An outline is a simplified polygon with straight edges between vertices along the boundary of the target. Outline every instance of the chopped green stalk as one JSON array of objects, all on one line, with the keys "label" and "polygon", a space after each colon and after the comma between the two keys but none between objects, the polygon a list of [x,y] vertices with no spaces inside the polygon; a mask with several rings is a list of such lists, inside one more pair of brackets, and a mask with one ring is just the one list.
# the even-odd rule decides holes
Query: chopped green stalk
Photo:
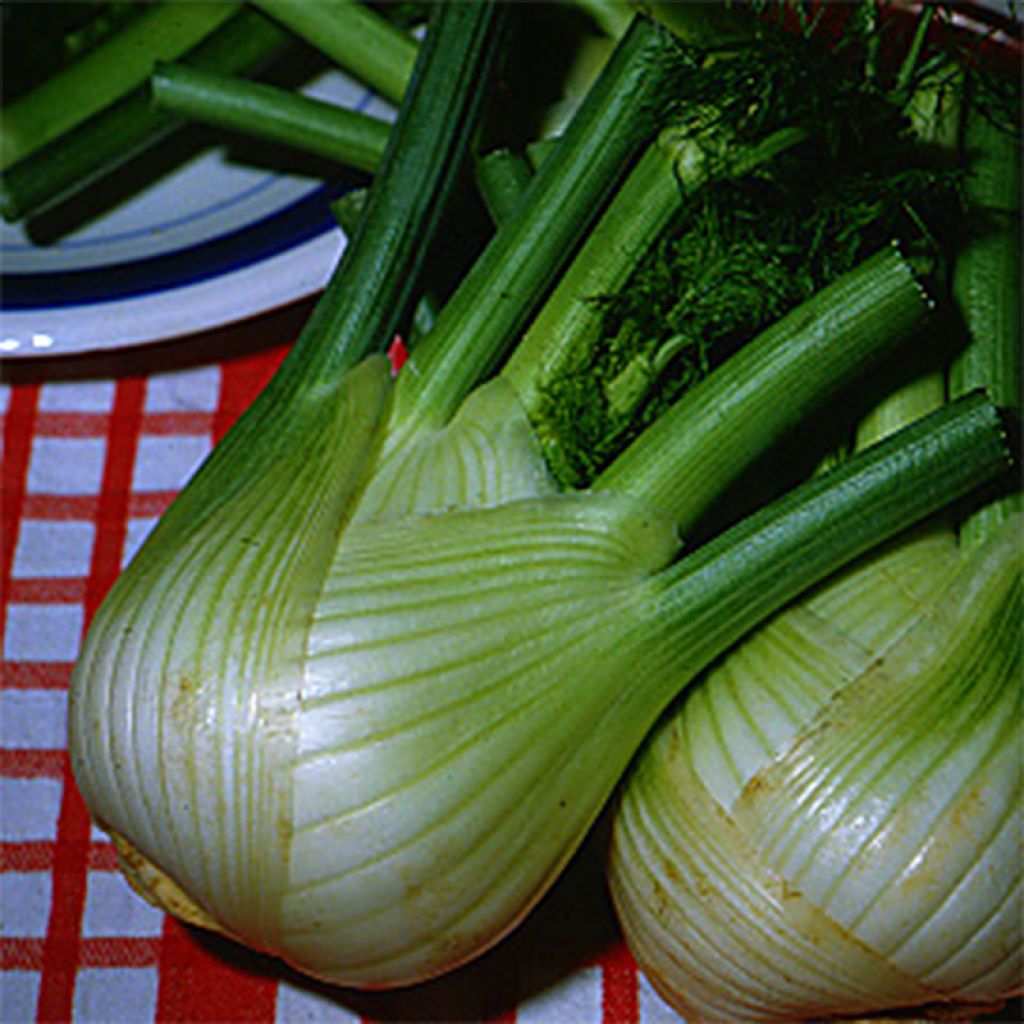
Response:
[{"label": "chopped green stalk", "polygon": [[[331,375],[359,360],[367,352],[387,345],[415,287],[431,234],[460,167],[450,154],[465,152],[484,91],[473,82],[487,80],[496,33],[494,5],[486,2],[478,13],[473,5],[454,5],[466,11],[439,16],[429,55],[419,57],[422,67],[433,69],[437,62],[452,61],[448,73],[436,72],[417,91],[415,102],[404,103],[383,159],[392,161],[394,170],[373,186],[351,244],[288,360],[295,372],[312,379],[321,360]],[[454,41],[460,41],[466,52],[455,59]],[[403,155],[391,153],[399,136]]]},{"label": "chopped green stalk", "polygon": [[[30,216],[51,205],[65,199],[107,175],[176,132],[183,122],[152,107],[148,86],[142,86],[5,171],[0,179],[0,212],[5,220],[12,222]],[[225,74],[254,74],[264,69],[284,52],[290,43],[288,35],[258,12],[244,8],[180,59],[192,68],[216,70]]]},{"label": "chopped green stalk", "polygon": [[[357,230],[359,221],[365,211],[370,196],[370,187],[351,189],[333,203],[331,207],[335,219],[347,238],[353,238]],[[418,297],[410,318],[409,336],[405,339],[409,347],[417,343],[431,328],[439,308],[439,302],[433,294],[426,292]]]},{"label": "chopped green stalk", "polygon": [[[1019,414],[1021,399],[1021,303],[1020,138],[992,124],[983,114],[968,107],[964,137],[967,203],[974,233],[954,263],[953,290],[969,336],[969,343],[950,370],[951,393],[960,394],[984,386],[995,401]],[[961,527],[961,544],[969,549],[983,542],[1007,518],[1021,509],[1021,494],[1019,486],[979,508]]]},{"label": "chopped green stalk", "polygon": [[[638,495],[686,530],[707,510],[709,499],[721,492],[722,485],[777,438],[808,415],[808,399],[818,403],[838,382],[847,382],[879,363],[890,350],[886,344],[899,344],[917,329],[930,302],[897,250],[890,247],[842,277],[768,329],[677,402],[599,476],[594,486]],[[879,347],[880,336],[889,340]]]},{"label": "chopped green stalk", "polygon": [[356,0],[335,0],[329,3],[304,0],[251,0],[252,3],[386,98],[397,103],[405,93],[416,57],[417,45],[414,39]]},{"label": "chopped green stalk", "polygon": [[645,19],[638,17],[622,40],[548,160],[535,176],[514,218],[498,231],[439,316],[433,330],[414,353],[396,389],[396,444],[404,440],[403,431],[444,424],[472,387],[489,372],[519,332],[619,180],[629,161],[655,130],[654,113],[687,58],[668,33]]},{"label": "chopped green stalk", "polygon": [[248,81],[212,71],[204,71],[179,64],[160,64],[151,79],[153,100],[157,108],[182,117],[255,137],[328,159],[341,165],[372,173],[378,168],[392,126],[386,121],[324,101],[264,83]]},{"label": "chopped green stalk", "polygon": [[154,4],[91,52],[6,108],[0,121],[0,170],[8,168],[144,84],[157,61],[177,59],[226,22],[237,12],[240,4],[231,0],[204,2]]},{"label": "chopped green stalk", "polygon": [[494,223],[499,225],[511,218],[512,212],[526,191],[533,176],[533,170],[524,156],[506,149],[499,149],[486,154],[477,161],[476,168],[477,186]]}]

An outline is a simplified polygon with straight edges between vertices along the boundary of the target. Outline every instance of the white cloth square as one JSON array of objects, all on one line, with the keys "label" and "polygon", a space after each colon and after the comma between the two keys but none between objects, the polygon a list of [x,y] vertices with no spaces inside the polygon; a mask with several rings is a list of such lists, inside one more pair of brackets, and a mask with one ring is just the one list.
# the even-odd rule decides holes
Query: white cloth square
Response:
[{"label": "white cloth square", "polygon": [[157,491],[177,491],[182,488],[212,448],[211,438],[204,436],[182,437],[170,437],[147,435],[140,438],[133,478],[133,488],[136,492]]},{"label": "white cloth square", "polygon": [[70,438],[36,437],[33,441],[27,476],[27,491],[33,494],[62,495],[98,495],[101,489],[105,452],[105,440],[98,438]]},{"label": "white cloth square", "polygon": [[8,623],[4,646],[4,658],[14,661],[41,661],[58,662],[75,660],[79,648],[84,619],[83,607],[74,604],[64,605],[13,604],[8,605]]},{"label": "white cloth square", "polygon": [[49,872],[0,872],[0,938],[45,938],[50,913],[52,886],[52,877]]},{"label": "white cloth square", "polygon": [[114,381],[69,381],[45,384],[40,390],[39,411],[54,412],[109,413],[113,407],[115,388]]},{"label": "white cloth square", "polygon": [[594,967],[577,971],[538,993],[526,999],[517,1009],[516,1018],[517,1024],[563,1024],[566,1020],[600,1021],[602,1013],[602,979],[600,967]]},{"label": "white cloth square", "polygon": [[63,786],[60,780],[44,778],[0,778],[0,840],[8,842],[55,840]]},{"label": "white cloth square", "polygon": [[120,872],[91,871],[88,878],[86,899],[82,922],[82,933],[84,937],[153,937],[161,935],[164,914],[133,891]]},{"label": "white cloth square", "polygon": [[359,1024],[360,1016],[342,1005],[334,998],[314,990],[309,990],[298,987],[286,981],[282,981],[279,986],[276,1008],[276,1021],[280,1024]]},{"label": "white cloth square", "polygon": [[21,522],[11,575],[17,578],[75,578],[88,576],[95,537],[95,527],[91,522],[34,520],[28,519]]},{"label": "white cloth square", "polygon": [[640,1024],[685,1024],[684,1020],[664,1001],[644,975],[641,972],[638,976],[638,1013]]},{"label": "white cloth square", "polygon": [[0,694],[0,746],[8,750],[29,749],[55,750],[63,748],[67,741],[67,694],[62,690],[2,690]]},{"label": "white cloth square", "polygon": [[213,412],[217,408],[220,389],[220,369],[214,366],[157,374],[147,381],[144,409],[147,413],[162,412]]},{"label": "white cloth square", "polygon": [[40,984],[40,975],[39,971],[21,970],[11,970],[0,973],[0,989],[2,996],[0,1003],[0,1020],[5,1024],[22,1024],[36,1019],[36,1014]]},{"label": "white cloth square", "polygon": [[130,1008],[131,1022],[140,1022],[153,1019],[155,1015],[158,981],[157,968],[86,968],[78,973],[73,1004],[73,1017],[76,1024],[127,1024],[125,1008]]}]

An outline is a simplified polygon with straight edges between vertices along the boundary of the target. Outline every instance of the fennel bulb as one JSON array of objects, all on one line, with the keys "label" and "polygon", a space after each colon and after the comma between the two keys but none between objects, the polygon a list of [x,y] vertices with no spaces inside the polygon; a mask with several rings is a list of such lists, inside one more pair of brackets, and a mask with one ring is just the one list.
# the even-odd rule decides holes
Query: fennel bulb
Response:
[{"label": "fennel bulb", "polygon": [[[774,1021],[866,1016],[896,1010],[970,1017],[1022,991],[1024,787],[1022,783],[1022,580],[1024,537],[1019,488],[982,503],[960,526],[945,518],[902,537],[783,611],[731,652],[691,690],[658,728],[629,774],[614,817],[609,862],[609,883],[628,943],[658,992],[690,1021]],[[862,423],[859,442],[865,443],[953,394],[983,383],[1008,406],[1019,403],[1019,223],[1007,213],[1019,199],[1019,146],[977,118],[968,118],[968,151],[978,160],[969,181],[975,217],[987,226],[956,263],[953,283],[972,339],[948,375],[928,375],[892,395]]]},{"label": "fennel bulb", "polygon": [[946,538],[927,537],[889,561],[869,563],[861,575],[878,572],[876,588],[861,579],[864,624],[888,606],[903,580],[956,573],[938,598],[904,592],[900,635],[868,643],[813,601],[786,611],[733,653],[691,693],[645,749],[629,778],[615,820],[609,877],[623,928],[638,962],[668,1002],[691,1021],[769,1021],[864,1015],[934,1003],[981,1007],[1014,994],[1021,978],[1021,657],[1021,522],[1013,520],[987,550],[962,564]]}]

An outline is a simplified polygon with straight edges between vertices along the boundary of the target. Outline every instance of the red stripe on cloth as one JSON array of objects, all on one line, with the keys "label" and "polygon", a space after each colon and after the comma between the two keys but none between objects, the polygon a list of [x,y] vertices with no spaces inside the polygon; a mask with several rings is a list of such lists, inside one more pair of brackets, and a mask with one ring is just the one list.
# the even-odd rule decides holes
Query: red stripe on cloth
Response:
[{"label": "red stripe on cloth", "polygon": [[2,938],[0,942],[0,970],[39,970],[43,960],[43,939],[22,939]]},{"label": "red stripe on cloth", "polygon": [[90,871],[120,871],[120,866],[116,849],[112,842],[94,842],[89,852],[88,867]]},{"label": "red stripe on cloth", "polygon": [[0,689],[22,690],[27,689],[67,689],[74,664],[68,662],[0,661]]},{"label": "red stripe on cloth", "polygon": [[[65,952],[68,957],[77,957],[81,967],[96,968],[114,968],[119,967],[138,968],[155,966],[159,958],[159,939],[147,937],[84,938],[73,949],[70,945]],[[0,939],[0,968],[7,970],[42,970],[48,954],[47,940],[36,938]]]},{"label": "red stripe on cloth", "polygon": [[41,971],[40,988],[37,1006],[37,1022],[62,1022],[70,1019],[75,976],[79,965],[78,958],[81,918],[85,900],[86,872],[90,835],[88,815],[71,778],[69,759],[65,752],[62,774],[64,782],[52,868],[53,882],[50,913],[39,966]]},{"label": "red stripe on cloth", "polygon": [[[0,593],[7,596],[10,586],[11,574],[25,498],[26,482],[35,421],[38,414],[39,386],[12,387],[8,409],[3,423],[3,463],[0,478],[0,519],[5,526],[0,532]],[[0,638],[6,634],[7,602],[6,596],[0,603]]]},{"label": "red stripe on cloth", "polygon": [[[210,1024],[228,1022],[272,1022],[275,1018],[277,979],[270,967],[264,972],[262,959],[220,940],[198,934],[169,917],[164,928],[159,973],[156,1019],[159,1023]],[[229,360],[223,363],[218,407],[213,419],[213,439],[216,444],[269,380],[283,355],[284,349],[277,348]]]},{"label": "red stripe on cloth", "polygon": [[177,492],[169,491],[150,491],[133,494],[130,499],[128,512],[130,518],[157,518],[163,514],[176,496]]},{"label": "red stripe on cloth", "polygon": [[[104,413],[70,412],[41,412],[37,413],[34,429],[34,436],[66,438],[102,438],[107,436],[110,424],[110,414]],[[141,434],[163,436],[208,436],[212,429],[213,414],[209,412],[180,411],[172,412],[143,413],[141,423]]]},{"label": "red stripe on cloth", "polygon": [[107,968],[118,967],[155,967],[159,961],[161,940],[157,937],[120,937],[86,938],[81,941],[80,961],[81,967]]},{"label": "red stripe on cloth", "polygon": [[24,497],[22,513],[24,519],[56,521],[71,521],[96,520],[99,507],[99,497],[88,495],[63,495],[29,494]]},{"label": "red stripe on cloth", "polygon": [[[54,882],[50,915],[44,944],[37,1012],[37,1021],[68,1021],[71,1016],[75,979],[80,959],[80,934],[90,846],[90,824],[87,811],[73,780],[68,757],[63,770],[64,782],[53,868]],[[141,423],[144,394],[144,379],[127,377],[116,384],[100,494],[96,512],[96,537],[85,595],[85,616],[87,625],[118,574],[125,538],[132,476]]]},{"label": "red stripe on cloth", "polygon": [[22,872],[49,871],[52,867],[54,859],[54,843],[46,841],[30,841],[26,842],[0,842],[0,872]]},{"label": "red stripe on cloth", "polygon": [[157,1024],[269,1024],[275,1020],[277,977],[271,964],[263,958],[225,940],[193,930],[168,916],[164,926],[159,964],[159,980],[156,1015]]},{"label": "red stripe on cloth", "polygon": [[63,778],[65,751],[44,749],[6,749],[0,749],[0,776],[11,778]]},{"label": "red stripe on cloth", "polygon": [[36,436],[74,438],[100,438],[105,437],[109,428],[109,413],[68,412],[50,412],[40,411],[34,429]]},{"label": "red stripe on cloth", "polygon": [[637,1024],[639,1017],[638,977],[636,964],[624,943],[618,942],[601,955],[600,962],[602,977],[602,1024]]},{"label": "red stripe on cloth", "polygon": [[143,434],[157,436],[210,436],[213,429],[214,414],[210,412],[162,412],[144,414],[141,429]]},{"label": "red stripe on cloth", "polygon": [[[95,521],[99,515],[100,501],[99,496],[77,495],[30,495],[24,496],[22,514],[24,519],[51,521]],[[153,518],[161,516],[176,495],[175,491],[149,491],[131,494],[128,499],[127,518]]]},{"label": "red stripe on cloth", "polygon": [[[16,873],[52,870],[56,856],[56,844],[50,841],[0,842],[0,871]],[[119,869],[116,851],[112,843],[106,842],[93,842],[88,850],[87,867],[89,871],[115,871]]]},{"label": "red stripe on cloth", "polygon": [[10,581],[7,592],[7,602],[12,603],[45,604],[78,604],[84,600],[86,589],[86,580],[79,578],[17,578]]}]

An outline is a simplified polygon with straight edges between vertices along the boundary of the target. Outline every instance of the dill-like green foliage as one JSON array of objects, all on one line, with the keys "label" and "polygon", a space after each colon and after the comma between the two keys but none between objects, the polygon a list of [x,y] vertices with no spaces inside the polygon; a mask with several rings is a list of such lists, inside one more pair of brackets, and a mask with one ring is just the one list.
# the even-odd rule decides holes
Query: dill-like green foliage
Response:
[{"label": "dill-like green foliage", "polygon": [[758,332],[892,239],[937,247],[957,209],[957,175],[914,139],[900,106],[877,75],[865,75],[866,34],[839,47],[825,47],[813,35],[767,30],[710,57],[702,74],[690,77],[680,101],[683,124],[693,111],[694,132],[714,123],[718,138],[736,147],[786,125],[803,125],[809,141],[744,180],[715,180],[688,201],[680,220],[643,261],[621,294],[593,299],[604,307],[603,339],[549,383],[536,424],[555,474],[565,486],[585,487],[625,445],[672,402]]}]

